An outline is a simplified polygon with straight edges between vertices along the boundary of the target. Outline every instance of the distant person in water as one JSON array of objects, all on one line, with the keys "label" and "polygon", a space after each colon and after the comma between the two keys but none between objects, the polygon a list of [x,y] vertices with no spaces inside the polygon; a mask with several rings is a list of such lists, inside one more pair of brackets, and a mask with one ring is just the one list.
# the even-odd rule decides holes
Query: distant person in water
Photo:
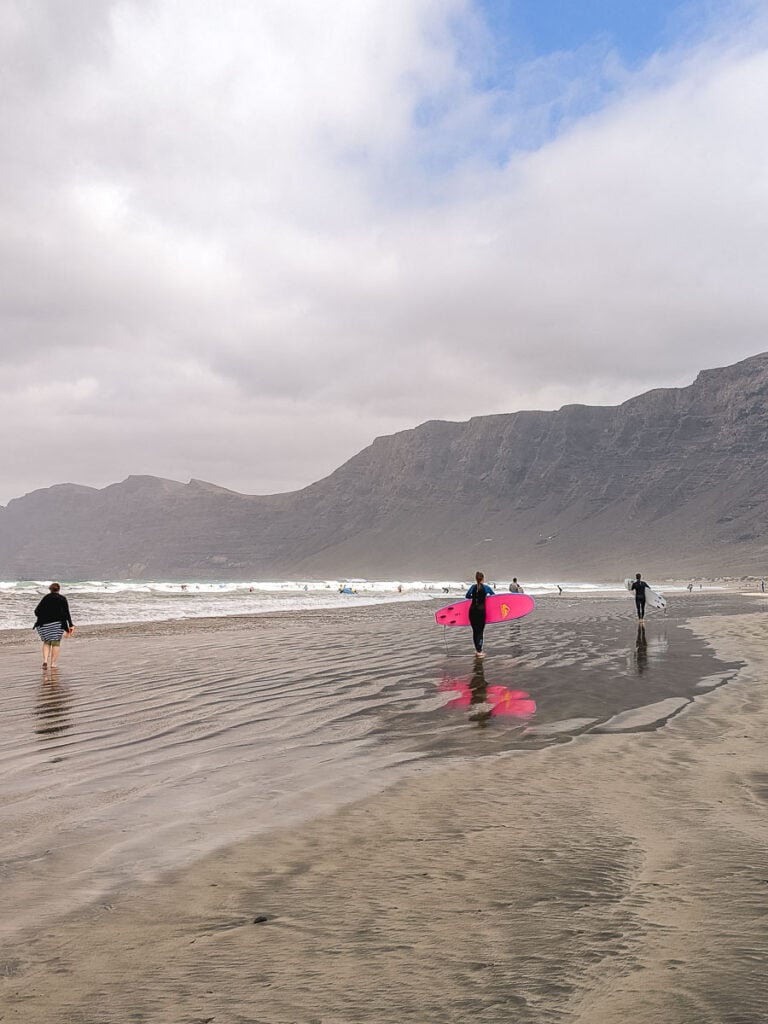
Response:
[{"label": "distant person in water", "polygon": [[639,621],[643,623],[646,601],[646,590],[650,589],[649,585],[642,578],[640,573],[637,573],[634,581],[632,582],[631,589],[634,593],[637,612]]},{"label": "distant person in water", "polygon": [[486,596],[494,596],[494,591],[484,583],[484,573],[478,570],[475,575],[476,582],[467,591],[466,598],[472,600],[469,612],[469,618],[473,634],[473,643],[478,657],[483,657],[483,637],[486,620]]},{"label": "distant person in water", "polygon": [[760,585],[761,588],[761,592],[765,593],[766,589],[766,583],[765,579],[762,579]]},{"label": "distant person in water", "polygon": [[516,576],[509,585],[509,593],[523,593],[523,588],[518,582]]},{"label": "distant person in water", "polygon": [[558,590],[558,594],[561,595],[563,592],[563,588],[558,584],[556,584],[556,586]]},{"label": "distant person in water", "polygon": [[67,599],[60,592],[60,585],[57,581],[50,584],[48,594],[44,596],[35,609],[36,622],[34,627],[38,633],[43,645],[43,668],[48,668],[49,658],[51,668],[55,668],[63,633],[70,637],[74,630]]}]

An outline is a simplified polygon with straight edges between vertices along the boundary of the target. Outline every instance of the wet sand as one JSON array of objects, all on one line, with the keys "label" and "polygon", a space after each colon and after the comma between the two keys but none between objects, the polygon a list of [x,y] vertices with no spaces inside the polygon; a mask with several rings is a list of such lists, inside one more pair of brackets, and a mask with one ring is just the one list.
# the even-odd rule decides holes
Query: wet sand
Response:
[{"label": "wet sand", "polygon": [[[667,639],[640,667],[626,605],[540,606],[539,627],[493,637],[484,673],[536,694],[537,712],[527,720],[478,720],[471,707],[446,708],[442,680],[472,673],[462,652],[444,654],[430,629],[406,631],[407,610],[389,613],[386,636],[399,638],[396,661],[387,661],[379,619],[367,612],[339,624],[332,654],[276,622],[265,625],[255,692],[232,665],[241,634],[253,645],[253,631],[210,626],[191,637],[196,665],[209,684],[178,693],[178,707],[193,705],[201,733],[203,699],[223,730],[266,739],[238,717],[243,695],[264,694],[264,674],[273,679],[278,706],[302,671],[333,703],[280,717],[278,707],[260,702],[263,723],[291,722],[289,765],[321,735],[323,746],[304,766],[311,777],[327,780],[324,801],[302,800],[291,828],[279,827],[285,807],[277,783],[245,785],[246,770],[274,765],[275,750],[259,761],[207,756],[222,783],[200,804],[200,844],[189,843],[187,863],[142,881],[122,863],[108,894],[63,915],[55,898],[77,856],[70,849],[57,869],[45,856],[35,870],[3,868],[27,896],[37,887],[37,913],[25,916],[19,903],[13,947],[5,946],[2,1019],[35,1022],[214,1022],[576,1021],[755,1022],[768,1020],[766,905],[768,898],[768,782],[763,743],[768,730],[766,616],[760,602],[698,601],[692,597],[676,618],[647,624]],[[95,635],[79,655],[71,648],[71,688],[86,664],[93,704],[68,731],[79,740],[53,772],[83,771],[78,758],[92,761],[82,789],[104,792],[105,780],[92,747],[94,732],[107,750],[146,713],[146,681],[162,675],[156,658],[179,647],[180,631],[166,627],[125,639],[148,658],[140,688],[120,677],[113,694],[142,694],[140,711],[125,705],[106,731],[93,652],[116,637]],[[142,737],[121,769],[135,788],[138,769],[164,773],[174,798],[159,809],[172,819],[183,787],[149,736]],[[214,807],[225,792],[233,821],[273,810],[260,833],[205,854],[207,833],[223,827]],[[56,796],[71,798],[57,820],[90,850],[95,838],[82,826],[75,774]],[[174,721],[183,764],[201,764],[192,721]],[[141,801],[117,795],[120,812],[157,823],[152,786]],[[24,773],[36,777],[47,742],[37,737],[25,752]],[[355,664],[338,667],[348,628],[360,638]],[[571,619],[584,640],[562,649],[552,645]],[[355,786],[388,789],[325,814],[356,796]],[[151,692],[167,717],[167,679]],[[16,802],[38,809],[32,781]],[[27,820],[28,838],[49,836],[38,821]],[[356,731],[329,738],[350,717]],[[214,665],[222,678],[209,686]]]}]

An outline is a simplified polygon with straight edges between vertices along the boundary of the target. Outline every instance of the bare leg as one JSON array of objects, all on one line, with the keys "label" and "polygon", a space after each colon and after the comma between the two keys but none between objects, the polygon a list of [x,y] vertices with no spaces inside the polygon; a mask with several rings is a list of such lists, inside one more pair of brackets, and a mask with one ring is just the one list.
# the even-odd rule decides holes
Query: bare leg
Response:
[{"label": "bare leg", "polygon": [[51,645],[51,668],[53,669],[56,665],[57,660],[60,647],[57,645]]},{"label": "bare leg", "polygon": [[43,667],[47,667],[48,662],[51,649],[50,645],[47,643],[43,643]]}]

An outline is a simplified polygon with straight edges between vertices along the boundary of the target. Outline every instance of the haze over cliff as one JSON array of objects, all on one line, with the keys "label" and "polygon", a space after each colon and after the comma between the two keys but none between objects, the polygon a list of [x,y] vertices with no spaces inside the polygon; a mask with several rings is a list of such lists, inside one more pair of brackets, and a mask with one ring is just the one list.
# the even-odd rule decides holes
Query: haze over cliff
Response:
[{"label": "haze over cliff", "polygon": [[296,492],[266,496],[244,495],[193,479],[188,484],[136,475],[102,490],[65,483],[33,492],[0,508],[0,578],[259,578],[303,576],[467,577],[479,566],[499,579],[509,574],[535,579],[616,578],[640,568],[648,576],[762,574],[768,570],[768,352],[727,367],[703,371],[688,388],[654,390],[614,407],[567,406],[555,412],[523,412],[474,418],[462,423],[435,421],[377,440],[326,478]]}]

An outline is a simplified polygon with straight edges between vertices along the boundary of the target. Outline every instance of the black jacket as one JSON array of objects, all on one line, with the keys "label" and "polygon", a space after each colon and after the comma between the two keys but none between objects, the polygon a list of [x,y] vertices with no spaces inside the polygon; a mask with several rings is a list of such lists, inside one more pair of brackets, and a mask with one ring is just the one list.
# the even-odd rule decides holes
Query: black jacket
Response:
[{"label": "black jacket", "polygon": [[35,610],[36,620],[35,627],[54,622],[60,622],[63,629],[67,630],[73,626],[67,599],[61,593],[49,593],[42,598]]}]

